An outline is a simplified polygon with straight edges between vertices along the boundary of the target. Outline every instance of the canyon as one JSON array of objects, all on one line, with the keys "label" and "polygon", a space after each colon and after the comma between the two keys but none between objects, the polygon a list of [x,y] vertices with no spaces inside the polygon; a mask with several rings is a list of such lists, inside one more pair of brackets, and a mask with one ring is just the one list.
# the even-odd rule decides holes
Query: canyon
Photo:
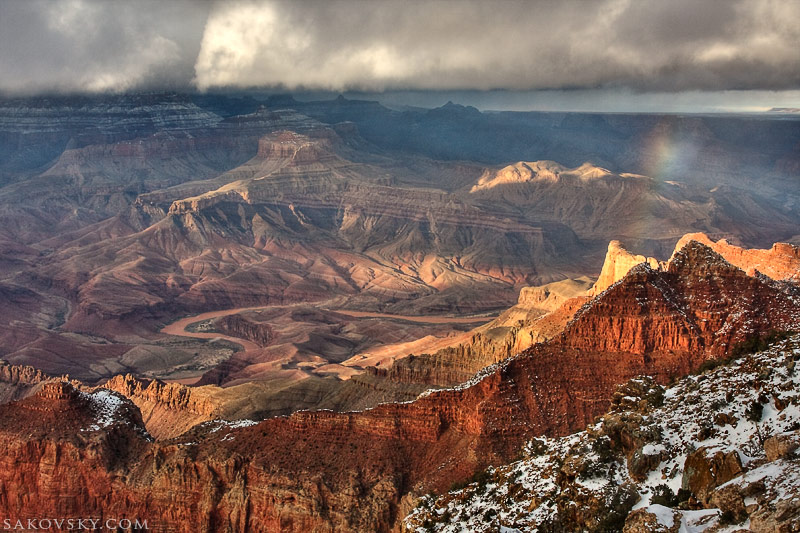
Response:
[{"label": "canyon", "polygon": [[[593,163],[562,157],[571,166],[545,159],[500,164],[500,154],[438,159],[400,143],[391,151],[377,128],[381,123],[385,134],[412,119],[421,127],[497,119],[451,105],[430,113],[397,113],[375,104],[345,100],[315,103],[273,98],[259,104],[249,100],[202,99],[179,95],[7,101],[0,108],[3,147],[0,207],[3,282],[0,287],[3,359],[96,383],[127,371],[147,377],[188,380],[267,362],[269,356],[246,362],[233,344],[165,336],[161,328],[177,319],[210,311],[335,300],[332,308],[402,315],[466,316],[495,313],[514,304],[522,288],[598,274],[608,242],[614,239],[663,258],[684,233],[699,231],[752,246],[794,241],[800,221],[792,204],[799,191],[779,170],[791,147],[761,167],[759,188],[743,185],[725,158],[724,184],[718,169],[703,168],[692,158],[691,180],[683,173],[647,176],[641,163],[623,167],[623,155],[636,148],[630,127],[654,137],[670,132],[683,144],[686,134],[715,154],[750,153],[748,146],[721,134],[714,118],[634,117],[599,117],[583,135],[604,135],[616,127],[615,145],[604,145]],[[543,127],[558,132],[553,142],[562,144],[578,116],[525,116],[514,128],[538,139]],[[772,139],[779,131],[793,138],[784,121],[742,121],[742,125]],[[2,314],[13,307],[13,319]],[[501,145],[487,140],[486,149]],[[698,182],[701,175],[715,186]]]},{"label": "canyon", "polygon": [[[485,112],[451,103],[436,109],[395,109],[360,100],[299,101],[287,96],[142,94],[0,99],[0,442],[0,515],[72,514],[145,518],[153,531],[398,531],[448,527],[430,513],[478,513],[454,505],[447,489],[511,463],[542,439],[552,445],[547,457],[572,454],[566,440],[604,415],[604,435],[614,441],[624,382],[632,397],[646,393],[632,379],[645,375],[650,392],[707,368],[718,367],[800,329],[800,189],[797,178],[800,131],[795,117]],[[636,492],[647,509],[625,513],[630,532],[663,511],[646,504],[655,486],[644,484]],[[654,461],[618,442],[637,484]],[[695,480],[688,483],[701,508],[711,508],[713,487]],[[563,491],[574,491],[568,472],[547,463]],[[569,529],[575,523],[561,518],[548,524]]]},{"label": "canyon", "polygon": [[[304,411],[259,422],[216,420],[200,424],[177,438],[152,443],[138,410],[121,396],[115,396],[116,411],[104,418],[85,405],[97,395],[115,394],[107,391],[80,392],[63,383],[63,394],[53,401],[46,387],[28,398],[0,407],[1,435],[15,467],[4,470],[3,486],[15,488],[9,494],[36,493],[39,482],[58,494],[82,493],[74,476],[57,475],[62,471],[84,472],[100,486],[110,487],[112,499],[89,493],[80,498],[62,498],[58,512],[117,512],[146,517],[157,509],[171,509],[159,519],[180,531],[216,531],[223,527],[244,531],[335,531],[388,530],[411,509],[414,499],[430,491],[440,491],[487,465],[507,462],[528,439],[541,435],[558,436],[579,430],[608,408],[615,385],[645,372],[663,383],[699,367],[707,358],[725,356],[743,341],[775,329],[788,330],[800,328],[800,292],[797,287],[760,276],[750,276],[705,245],[691,240],[659,270],[641,262],[605,291],[578,310],[559,336],[481,371],[469,381],[454,388],[425,392],[412,402],[385,404],[360,412]],[[46,502],[11,498],[3,511],[30,512]],[[46,453],[57,457],[48,476],[39,475]],[[41,447],[25,435],[48,435],[47,447]],[[24,416],[31,409],[51,413],[44,417]],[[206,493],[209,485],[217,488],[210,499]],[[114,437],[116,430],[129,436]]]}]

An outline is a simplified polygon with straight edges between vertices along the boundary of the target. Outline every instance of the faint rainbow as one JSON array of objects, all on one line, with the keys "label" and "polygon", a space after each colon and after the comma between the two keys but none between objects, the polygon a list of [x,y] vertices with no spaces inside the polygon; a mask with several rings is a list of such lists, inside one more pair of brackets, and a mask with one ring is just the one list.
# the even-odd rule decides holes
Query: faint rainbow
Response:
[{"label": "faint rainbow", "polygon": [[[685,141],[677,135],[673,124],[663,123],[656,126],[652,134],[645,139],[641,149],[645,156],[643,163],[643,174],[661,183],[672,180],[684,167],[689,159],[694,157],[696,152],[692,144]],[[666,213],[659,213],[659,206],[649,205],[644,196],[637,204],[633,210],[636,222],[632,229],[637,239],[647,239],[662,232],[664,228]]]}]

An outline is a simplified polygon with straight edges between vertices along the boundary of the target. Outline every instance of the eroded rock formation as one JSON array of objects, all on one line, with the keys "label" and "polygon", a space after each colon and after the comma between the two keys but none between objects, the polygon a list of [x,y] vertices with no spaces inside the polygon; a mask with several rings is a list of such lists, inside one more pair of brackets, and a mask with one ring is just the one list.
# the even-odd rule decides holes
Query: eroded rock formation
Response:
[{"label": "eroded rock formation", "polygon": [[[179,531],[364,531],[388,531],[409,508],[409,495],[443,489],[489,463],[506,462],[526,440],[538,435],[563,435],[586,425],[607,408],[616,384],[646,372],[662,382],[686,373],[712,354],[725,353],[737,339],[760,334],[768,328],[800,328],[800,301],[795,293],[765,277],[750,277],[701,243],[691,242],[675,255],[664,272],[640,264],[613,287],[582,308],[559,337],[484,371],[460,387],[428,393],[407,404],[385,404],[359,413],[305,412],[261,422],[208,422],[173,441],[150,443],[139,419],[122,425],[130,432],[125,443],[109,437],[88,463],[80,463],[94,438],[76,436],[74,427],[112,425],[116,417],[92,423],[80,406],[83,395],[56,410],[74,412],[68,427],[57,418],[41,419],[24,415],[32,404],[25,400],[0,407],[0,437],[16,467],[0,469],[0,482],[15,494],[38,494],[36,498],[0,500],[0,512],[31,512],[48,508],[48,495],[67,494],[57,500],[60,513],[123,512],[153,519],[158,528]],[[86,479],[114,496],[103,501],[81,488]],[[39,479],[45,479],[46,489],[39,491]],[[34,398],[38,405],[47,405],[45,398]],[[715,334],[728,323],[731,331]]]},{"label": "eroded rock formation", "polygon": [[140,410],[145,427],[152,436],[158,439],[172,438],[181,434],[197,424],[220,417],[220,407],[215,399],[215,392],[213,388],[199,387],[189,387],[176,383],[166,383],[156,380],[147,381],[138,379],[129,374],[116,376],[107,382],[102,387],[119,393],[130,399]]},{"label": "eroded rock formation", "polygon": [[[51,381],[59,378],[54,378],[30,366],[12,365],[4,361],[0,360],[0,403],[5,403],[12,400],[20,399],[33,393],[40,384]],[[61,380],[68,380],[68,376],[61,376]]]},{"label": "eroded rock formation", "polygon": [[262,347],[269,345],[275,338],[274,330],[266,323],[254,322],[237,314],[222,317],[214,322],[215,328],[222,333],[238,338],[249,340]]},{"label": "eroded rock formation", "polygon": [[703,233],[690,233],[682,237],[676,245],[675,251],[680,250],[687,242],[694,240],[703,243],[711,248],[732,264],[752,275],[758,272],[776,280],[782,280],[800,283],[800,247],[787,243],[774,243],[771,249],[747,249],[730,244],[727,240],[721,239],[715,242]]},{"label": "eroded rock formation", "polygon": [[596,296],[624,277],[632,268],[642,263],[646,263],[652,268],[657,269],[661,268],[661,263],[657,259],[640,255],[633,254],[626,249],[620,241],[613,240],[609,244],[607,252],[600,275],[594,285],[589,292],[590,296]]}]

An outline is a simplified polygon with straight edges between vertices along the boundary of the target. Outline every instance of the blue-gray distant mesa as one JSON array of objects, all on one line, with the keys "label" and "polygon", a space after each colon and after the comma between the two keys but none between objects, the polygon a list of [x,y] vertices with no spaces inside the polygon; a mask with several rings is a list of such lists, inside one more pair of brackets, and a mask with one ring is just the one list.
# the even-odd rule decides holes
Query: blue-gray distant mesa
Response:
[{"label": "blue-gray distant mesa", "polygon": [[336,0],[314,1],[204,1],[0,0],[0,92],[21,94],[56,91],[96,92],[147,89],[194,89],[260,87],[302,89],[382,91],[403,89],[442,90],[617,88],[651,91],[754,89],[783,90],[800,89],[800,2],[793,0],[677,0],[527,1],[388,1]]}]

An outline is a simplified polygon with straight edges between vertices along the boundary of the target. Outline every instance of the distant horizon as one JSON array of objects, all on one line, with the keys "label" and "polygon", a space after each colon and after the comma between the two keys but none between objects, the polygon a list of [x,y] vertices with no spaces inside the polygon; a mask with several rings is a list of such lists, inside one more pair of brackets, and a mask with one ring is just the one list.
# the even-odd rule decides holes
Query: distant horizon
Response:
[{"label": "distant horizon", "polygon": [[800,108],[800,91],[745,91],[658,93],[637,93],[629,91],[595,90],[551,91],[532,91],[522,92],[497,90],[499,91],[470,91],[444,92],[401,91],[378,94],[374,93],[348,92],[342,93],[346,98],[374,99],[386,106],[414,106],[432,109],[443,105],[450,101],[457,104],[474,107],[484,112],[503,111],[534,112],[625,113],[765,113],[774,108]]},{"label": "distant horizon", "polygon": [[773,111],[777,109],[800,109],[800,91],[745,91],[661,93],[597,90],[550,91],[396,91],[374,92],[352,91],[288,91],[279,89],[254,87],[250,88],[225,88],[208,90],[159,88],[124,91],[85,92],[81,91],[55,91],[32,94],[0,94],[0,101],[84,98],[88,100],[132,96],[178,95],[191,97],[216,96],[233,98],[248,97],[261,101],[280,96],[290,97],[300,102],[331,101],[340,96],[348,100],[374,101],[390,109],[400,110],[416,108],[429,110],[442,107],[448,103],[475,108],[482,112],[540,112],[632,114],[768,114],[776,116],[793,116],[793,112]]}]

